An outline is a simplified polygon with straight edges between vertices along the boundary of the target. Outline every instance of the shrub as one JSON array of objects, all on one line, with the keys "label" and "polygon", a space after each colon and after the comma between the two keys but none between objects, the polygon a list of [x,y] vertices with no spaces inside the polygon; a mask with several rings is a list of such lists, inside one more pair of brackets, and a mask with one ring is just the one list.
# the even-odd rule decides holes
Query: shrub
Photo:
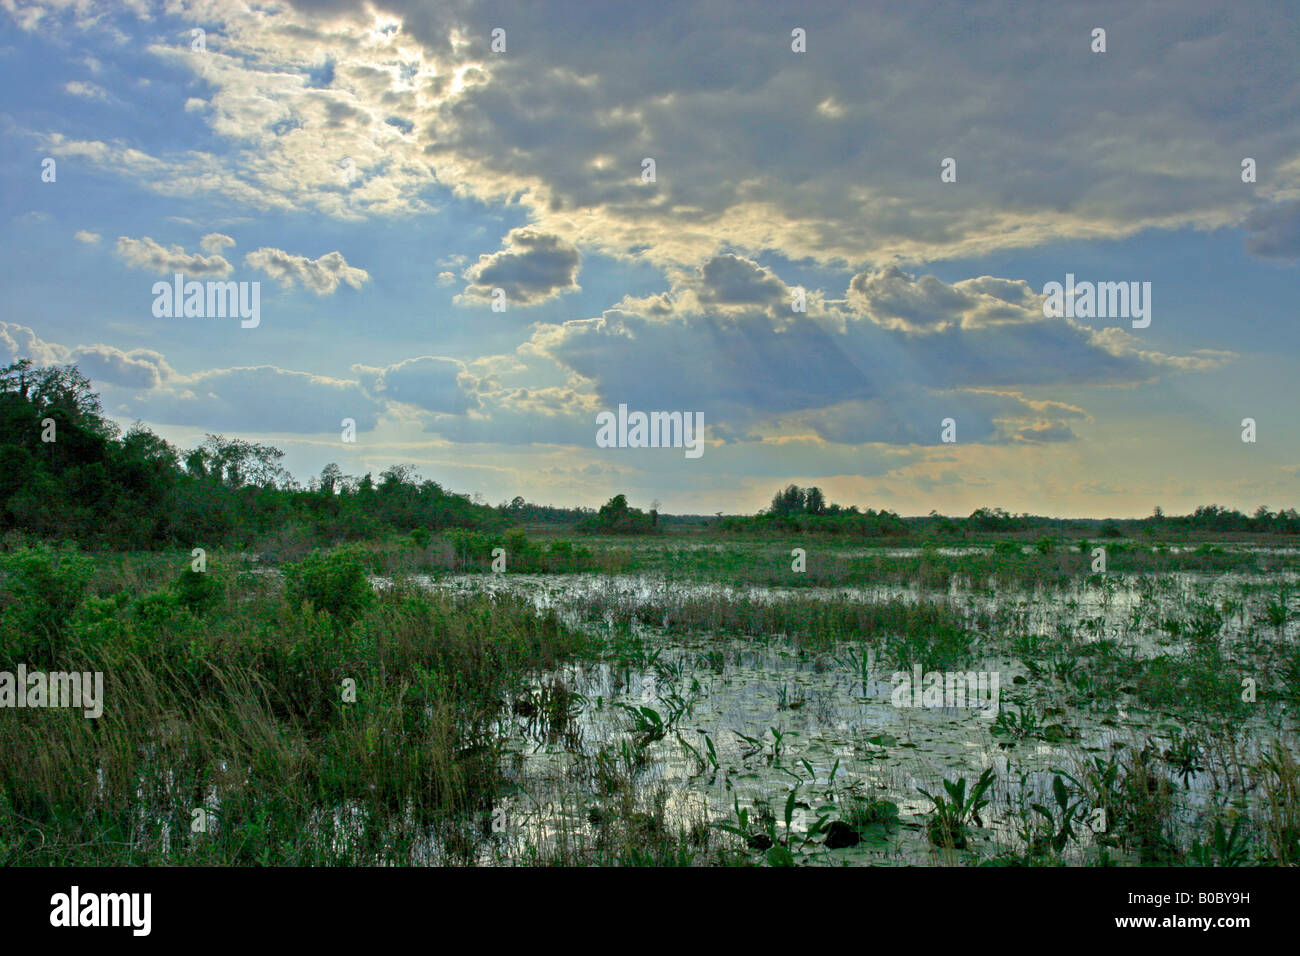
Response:
[{"label": "shrub", "polygon": [[180,604],[188,609],[194,614],[200,616],[214,609],[224,595],[224,589],[219,579],[214,575],[187,567],[175,583],[176,596]]},{"label": "shrub", "polygon": [[132,604],[131,614],[139,629],[146,635],[155,636],[166,626],[174,623],[181,614],[181,603],[176,593],[164,590],[138,597]]},{"label": "shrub", "polygon": [[494,536],[475,531],[454,529],[446,534],[455,551],[456,557],[462,565],[472,561],[490,561],[492,549],[502,546],[500,541]]},{"label": "shrub", "polygon": [[285,572],[287,594],[292,603],[299,606],[308,602],[316,609],[341,619],[350,618],[373,602],[374,596],[368,578],[366,557],[358,548],[344,547],[328,552],[315,550],[299,564],[288,567]]},{"label": "shrub", "polygon": [[83,600],[93,572],[93,561],[75,550],[56,551],[43,544],[7,555],[0,555],[0,569],[3,573],[3,583],[0,587],[0,656],[31,664],[56,662],[66,648],[71,618]]}]

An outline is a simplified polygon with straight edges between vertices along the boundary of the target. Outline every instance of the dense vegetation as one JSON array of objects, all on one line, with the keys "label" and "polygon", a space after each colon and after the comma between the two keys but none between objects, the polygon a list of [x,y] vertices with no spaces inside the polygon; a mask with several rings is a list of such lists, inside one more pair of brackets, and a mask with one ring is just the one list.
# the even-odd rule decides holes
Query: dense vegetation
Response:
[{"label": "dense vegetation", "polygon": [[36,368],[26,359],[0,370],[0,532],[18,531],[40,538],[76,541],[87,546],[125,550],[245,544],[292,526],[318,542],[371,538],[395,531],[493,525],[501,522],[497,511],[445,490],[435,481],[415,479],[411,466],[394,466],[378,477],[348,478],[332,463],[304,489],[282,468],[283,451],[267,445],[211,435],[197,448],[181,452],[138,423],[124,434],[105,417],[99,400],[75,366]]},{"label": "dense vegetation", "polygon": [[[166,562],[92,566],[87,558],[38,548],[0,557],[0,653],[8,669],[16,659],[32,669],[104,673],[104,715],[91,721],[74,709],[5,710],[0,725],[0,864],[139,864],[144,863],[303,864],[472,859],[476,818],[486,818],[501,787],[499,739],[486,731],[509,700],[526,691],[528,674],[585,651],[590,641],[519,600],[458,599],[400,588],[374,594],[357,552],[318,553],[288,570],[286,586],[221,566],[174,576]],[[330,817],[328,807],[350,809]]]}]

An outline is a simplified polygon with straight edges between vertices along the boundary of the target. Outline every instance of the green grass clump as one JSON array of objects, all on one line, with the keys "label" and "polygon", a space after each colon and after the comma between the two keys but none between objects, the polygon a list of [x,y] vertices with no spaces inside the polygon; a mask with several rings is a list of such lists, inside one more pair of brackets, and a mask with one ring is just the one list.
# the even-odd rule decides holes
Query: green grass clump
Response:
[{"label": "green grass clump", "polygon": [[[458,597],[395,586],[375,595],[352,554],[310,557],[284,590],[237,578],[229,588],[184,577],[173,587],[86,597],[69,613],[62,642],[41,662],[49,668],[103,673],[103,714],[97,720],[64,708],[8,710],[0,729],[0,865],[288,865],[469,862],[483,850],[484,820],[503,791],[501,718],[537,672],[594,652],[592,641],[518,598]],[[0,616],[0,647],[17,647],[16,615]]]}]

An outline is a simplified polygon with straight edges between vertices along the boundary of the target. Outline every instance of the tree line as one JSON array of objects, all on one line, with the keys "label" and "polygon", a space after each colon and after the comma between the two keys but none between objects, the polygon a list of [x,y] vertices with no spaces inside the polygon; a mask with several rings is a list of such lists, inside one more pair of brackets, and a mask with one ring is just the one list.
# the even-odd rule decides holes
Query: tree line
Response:
[{"label": "tree line", "polygon": [[[598,510],[532,504],[519,497],[491,508],[418,475],[414,465],[394,465],[378,475],[348,476],[333,462],[304,487],[283,467],[284,452],[270,445],[210,434],[194,449],[178,449],[138,422],[124,431],[105,416],[99,397],[75,365],[39,367],[26,358],[0,369],[0,537],[15,533],[47,539],[76,541],[88,547],[134,550],[167,547],[247,546],[269,534],[297,528],[316,543],[375,538],[394,532],[454,529],[497,530],[522,524],[552,524],[587,533],[640,534],[662,532],[665,523],[692,524],[690,516],[661,517],[654,502],[648,512],[630,506],[625,495],[616,495]],[[791,484],[775,493],[769,508],[757,515],[706,519],[723,530],[819,531],[866,536],[1073,529],[1112,537],[1155,530],[1300,534],[1300,518],[1294,509],[1258,509],[1251,515],[1217,505],[1202,506],[1187,516],[1166,516],[1158,507],[1149,518],[1100,522],[1013,515],[999,508],[979,508],[967,518],[903,518],[893,512],[832,504],[820,488]]]},{"label": "tree line", "polygon": [[290,527],[306,528],[311,537],[325,541],[369,538],[396,530],[497,527],[505,520],[496,510],[416,476],[414,466],[397,465],[378,475],[346,476],[333,462],[302,488],[282,465],[284,452],[274,446],[209,434],[197,448],[181,451],[139,423],[124,432],[106,417],[98,396],[75,365],[41,368],[23,359],[0,369],[0,533],[19,532],[42,538],[77,541],[87,546],[129,550],[171,547],[248,545],[264,535]]}]

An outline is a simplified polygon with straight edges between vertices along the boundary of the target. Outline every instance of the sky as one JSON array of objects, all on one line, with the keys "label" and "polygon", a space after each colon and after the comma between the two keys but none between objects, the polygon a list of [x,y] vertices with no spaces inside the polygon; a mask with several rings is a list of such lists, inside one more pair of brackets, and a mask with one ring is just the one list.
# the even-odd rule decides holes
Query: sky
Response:
[{"label": "sky", "polygon": [[[1247,510],[1300,506],[1300,314],[1300,9],[1291,2],[788,4],[695,0],[649,4],[184,0],[0,2],[0,362],[77,363],[123,428],[139,421],[182,449],[213,433],[275,444],[304,485],[330,461],[354,476],[406,462],[446,487],[483,498],[595,507],[616,493],[669,513],[756,512],[786,483],[821,486],[832,501],[911,514],[968,514],[980,506],[1080,518],[1186,512],[1209,502]],[[598,444],[597,416],[620,409],[703,418],[704,450]],[[1058,314],[1048,293],[1068,278],[1140,290],[1146,313]],[[207,282],[237,283],[256,315],[207,314]],[[202,284],[189,315],[157,290],[178,275]]]}]

